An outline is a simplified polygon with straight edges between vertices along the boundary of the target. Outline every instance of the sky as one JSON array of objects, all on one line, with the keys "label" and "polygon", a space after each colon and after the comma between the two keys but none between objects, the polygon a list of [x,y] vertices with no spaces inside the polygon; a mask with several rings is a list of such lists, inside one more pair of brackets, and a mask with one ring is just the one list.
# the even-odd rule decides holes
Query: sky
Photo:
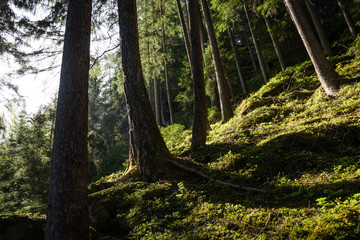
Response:
[{"label": "sky", "polygon": [[[5,79],[15,85],[19,88],[18,92],[21,97],[25,103],[25,109],[27,113],[31,114],[37,112],[41,105],[47,105],[54,99],[57,94],[59,82],[59,69],[52,71],[45,72],[37,74],[26,74],[20,77],[10,77],[6,75],[12,72],[16,69],[16,63],[9,63],[2,61],[0,61],[1,66],[0,71],[0,79]],[[17,96],[16,95],[13,90],[4,87],[1,93],[2,95],[0,101],[0,112],[4,112],[6,101],[2,98],[10,99]]]}]

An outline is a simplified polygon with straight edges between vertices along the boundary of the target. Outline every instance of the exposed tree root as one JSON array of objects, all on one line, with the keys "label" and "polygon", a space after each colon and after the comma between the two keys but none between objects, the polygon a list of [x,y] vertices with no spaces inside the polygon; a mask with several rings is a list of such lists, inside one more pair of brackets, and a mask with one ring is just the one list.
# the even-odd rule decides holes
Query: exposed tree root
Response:
[{"label": "exposed tree root", "polygon": [[203,178],[216,183],[233,187],[233,188],[245,191],[249,191],[263,193],[270,193],[270,191],[262,189],[255,188],[251,187],[241,186],[234,184],[215,179],[197,170],[183,165],[172,159],[168,159],[168,157],[166,160],[173,164],[175,166],[186,171],[193,173]]}]

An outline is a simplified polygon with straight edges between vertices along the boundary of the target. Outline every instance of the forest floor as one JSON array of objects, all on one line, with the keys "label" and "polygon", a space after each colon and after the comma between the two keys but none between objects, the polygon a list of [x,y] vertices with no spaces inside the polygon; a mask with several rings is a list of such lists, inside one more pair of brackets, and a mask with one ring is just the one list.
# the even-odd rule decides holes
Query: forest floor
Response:
[{"label": "forest floor", "polygon": [[[360,61],[346,55],[329,59],[343,80],[341,89],[334,97],[327,96],[319,84],[310,61],[291,67],[274,77],[258,91],[247,97],[236,106],[234,117],[226,123],[219,122],[212,125],[208,135],[207,146],[195,152],[190,151],[191,131],[177,124],[161,129],[162,134],[177,162],[215,179],[236,185],[266,190],[267,192],[246,191],[205,179],[194,173],[174,167],[169,173],[169,177],[156,182],[120,182],[122,171],[105,177],[89,185],[90,216],[92,239],[189,239],[360,239]],[[0,232],[8,231],[11,236],[22,233],[27,236],[43,236],[41,225],[44,221],[44,217],[21,215],[0,215]],[[3,234],[0,239],[9,239]]]},{"label": "forest floor", "polygon": [[225,124],[219,122],[212,125],[208,137],[207,146],[195,152],[190,152],[191,132],[176,124],[161,130],[168,147],[177,158],[178,162],[216,179],[233,184],[267,190],[267,193],[239,190],[230,186],[212,182],[184,170],[175,168],[168,179],[152,183],[143,182],[119,183],[121,173],[114,173],[90,185],[91,218],[95,232],[121,234],[124,239],[360,239],[360,62],[352,57],[346,55],[332,58],[331,62],[343,79],[341,90],[334,97],[327,96],[319,84],[310,61],[289,68],[272,79],[257,92],[250,95],[236,107],[235,116]]}]

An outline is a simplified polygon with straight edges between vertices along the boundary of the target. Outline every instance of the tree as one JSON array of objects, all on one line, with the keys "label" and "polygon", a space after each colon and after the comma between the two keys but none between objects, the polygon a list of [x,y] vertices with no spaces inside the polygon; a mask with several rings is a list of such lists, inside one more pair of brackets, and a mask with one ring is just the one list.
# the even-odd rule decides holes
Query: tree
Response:
[{"label": "tree", "polygon": [[161,22],[161,26],[163,43],[164,63],[165,78],[166,86],[167,98],[169,111],[170,119],[170,123],[171,125],[174,124],[174,113],[172,105],[171,88],[169,76],[168,64],[168,60],[167,43],[167,38],[165,29],[164,16],[164,12],[163,1],[161,0],[160,2]]},{"label": "tree", "polygon": [[262,75],[265,82],[266,84],[268,81],[267,73],[266,71],[264,62],[262,54],[256,38],[253,28],[251,23],[249,14],[245,2],[243,5],[243,10],[244,8],[246,18],[248,23],[251,35],[254,45],[257,56],[259,63]]},{"label": "tree", "polygon": [[332,50],[327,36],[324,28],[320,20],[315,8],[313,6],[313,2],[312,4],[309,0],[305,0],[306,5],[310,14],[312,20],[314,24],[316,30],[318,34],[321,45],[323,48],[326,55],[331,56],[333,55],[333,51]]},{"label": "tree", "polygon": [[206,141],[207,129],[208,124],[205,91],[205,86],[203,66],[203,62],[200,38],[200,25],[199,6],[197,1],[189,1],[189,5],[190,25],[191,56],[192,62],[191,69],[193,80],[193,91],[194,95],[193,114],[192,146],[194,150],[200,147],[205,145]]},{"label": "tree", "polygon": [[137,17],[136,0],[118,0],[118,10],[122,59],[122,63],[124,74],[124,85],[129,123],[129,163],[125,175],[129,177],[138,177],[145,180],[149,180],[153,181],[159,179],[165,173],[166,163],[163,157],[169,157],[170,154],[161,135],[153,114],[146,90],[140,59]]},{"label": "tree", "polygon": [[286,64],[283,55],[281,51],[277,40],[272,32],[270,21],[266,15],[263,15],[263,17],[265,21],[267,29],[268,32],[272,41],[272,43],[274,47],[275,51],[279,61],[282,71],[285,71],[286,67]]},{"label": "tree", "polygon": [[238,54],[236,47],[235,42],[231,28],[228,28],[228,33],[232,49],[235,61],[238,74],[243,91],[244,94],[248,93],[248,90],[245,79],[244,79],[240,65],[240,62]]},{"label": "tree", "polygon": [[333,70],[330,63],[326,58],[325,54],[322,49],[314,33],[311,28],[310,24],[307,19],[298,0],[285,0],[285,3],[288,9],[292,19],[299,33],[302,40],[315,68],[315,70],[323,87],[325,91],[328,95],[333,95],[339,90],[340,84],[340,78],[338,74]]},{"label": "tree", "polygon": [[[233,115],[230,98],[230,91],[227,80],[225,75],[224,68],[222,62],[218,45],[214,28],[212,21],[208,4],[206,0],[201,0],[201,5],[203,12],[207,31],[211,48],[212,55],[213,59],[218,90],[219,94],[220,106],[221,113],[223,122],[227,122]],[[197,24],[201,24],[199,20]]]},{"label": "tree", "polygon": [[84,1],[70,0],[68,7],[60,81],[54,138],[49,194],[48,205],[46,231],[46,238],[50,240],[63,239],[89,239],[88,203],[87,194],[88,174],[87,144],[88,122],[88,90],[89,68],[90,32],[91,24],[92,0]]},{"label": "tree", "polygon": [[185,22],[182,9],[181,7],[180,0],[176,0],[176,2],[179,18],[182,29],[185,46],[188,58],[189,64],[191,67],[191,60],[190,45],[187,28]]},{"label": "tree", "polygon": [[342,1],[344,0],[337,0],[337,2],[339,6],[341,9],[343,15],[346,21],[348,27],[350,31],[351,35],[353,39],[356,39],[357,37],[358,32],[357,31],[354,23],[351,17],[349,12],[348,11],[344,2]]}]

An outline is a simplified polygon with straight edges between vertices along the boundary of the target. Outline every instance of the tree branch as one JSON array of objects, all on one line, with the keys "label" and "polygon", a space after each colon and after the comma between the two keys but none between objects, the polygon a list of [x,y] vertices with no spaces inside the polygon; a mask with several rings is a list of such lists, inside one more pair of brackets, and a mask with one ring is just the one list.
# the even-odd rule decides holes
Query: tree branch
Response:
[{"label": "tree branch", "polygon": [[195,174],[210,181],[220,184],[229,186],[239,190],[248,191],[250,191],[262,193],[270,193],[270,191],[262,189],[255,188],[243,186],[241,186],[234,184],[215,179],[197,170],[183,165],[177,162],[172,159],[165,159],[174,165],[175,166],[184,170]]}]

